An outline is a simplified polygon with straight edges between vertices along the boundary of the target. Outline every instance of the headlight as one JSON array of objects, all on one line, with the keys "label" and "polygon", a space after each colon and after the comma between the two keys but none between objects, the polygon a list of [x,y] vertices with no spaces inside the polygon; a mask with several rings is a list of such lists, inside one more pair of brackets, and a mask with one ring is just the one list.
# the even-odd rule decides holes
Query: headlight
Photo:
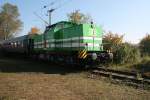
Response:
[{"label": "headlight", "polygon": [[92,60],[96,60],[97,58],[97,54],[96,53],[92,53]]}]

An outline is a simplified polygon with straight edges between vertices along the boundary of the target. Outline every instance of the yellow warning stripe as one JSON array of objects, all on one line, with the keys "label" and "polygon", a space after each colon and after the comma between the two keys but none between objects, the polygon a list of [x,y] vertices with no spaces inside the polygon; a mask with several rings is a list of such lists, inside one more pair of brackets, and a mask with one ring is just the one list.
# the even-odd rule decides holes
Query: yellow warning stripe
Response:
[{"label": "yellow warning stripe", "polygon": [[83,58],[82,57],[85,51],[84,49],[79,55],[79,58]]},{"label": "yellow warning stripe", "polygon": [[81,51],[79,51],[79,53],[78,57],[81,58],[85,59],[87,56],[87,51],[85,49]]},{"label": "yellow warning stripe", "polygon": [[87,54],[83,56],[83,58],[84,60],[87,56]]},{"label": "yellow warning stripe", "polygon": [[84,51],[85,50],[80,50],[79,53],[78,57],[80,58],[82,54]]},{"label": "yellow warning stripe", "polygon": [[84,54],[81,55],[81,58],[83,58],[87,52],[86,51],[82,53]]}]

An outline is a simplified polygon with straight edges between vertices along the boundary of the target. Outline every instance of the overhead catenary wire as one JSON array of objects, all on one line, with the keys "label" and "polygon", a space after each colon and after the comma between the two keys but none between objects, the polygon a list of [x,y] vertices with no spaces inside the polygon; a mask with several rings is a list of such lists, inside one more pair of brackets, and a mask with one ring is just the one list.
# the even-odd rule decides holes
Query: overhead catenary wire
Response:
[{"label": "overhead catenary wire", "polygon": [[[48,23],[48,22],[43,19],[38,13],[34,12],[34,16],[35,15],[45,23],[46,25],[51,25],[51,17],[52,19],[51,15],[52,17],[52,12],[53,12],[58,9],[62,7],[72,1],[73,0],[54,0],[48,4],[43,6],[41,9],[41,10],[49,8],[48,9],[47,12],[49,13],[45,15],[49,16],[49,24]],[[38,12],[40,11],[39,9]]]},{"label": "overhead catenary wire", "polygon": [[[68,0],[66,1],[62,3],[61,4],[61,1],[59,5],[55,7],[51,7],[48,11],[49,19],[49,25],[51,25],[51,20],[52,16],[51,18],[53,12],[58,9],[65,5],[66,3],[67,5]],[[51,2],[49,6],[44,6],[44,8],[46,8],[55,4],[57,4],[55,3],[59,1],[54,1],[56,2]]]},{"label": "overhead catenary wire", "polygon": [[33,12],[34,14],[35,15],[44,22],[44,23],[48,25],[48,22],[46,21],[39,15],[35,12]]},{"label": "overhead catenary wire", "polygon": [[50,6],[52,6],[58,2],[59,1],[61,0],[53,0],[52,2],[44,6],[38,10],[32,13],[41,20],[47,25],[49,25],[49,24],[45,19],[44,21],[44,17],[43,19],[37,12],[39,12],[39,11],[44,9]]}]

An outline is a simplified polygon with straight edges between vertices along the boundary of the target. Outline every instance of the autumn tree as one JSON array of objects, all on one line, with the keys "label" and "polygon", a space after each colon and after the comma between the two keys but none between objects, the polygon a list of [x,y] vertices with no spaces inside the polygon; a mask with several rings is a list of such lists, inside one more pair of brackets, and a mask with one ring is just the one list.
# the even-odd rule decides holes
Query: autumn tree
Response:
[{"label": "autumn tree", "polygon": [[92,19],[90,15],[86,15],[82,13],[78,10],[77,10],[73,12],[72,11],[69,15],[68,13],[68,20],[71,22],[79,24],[84,23],[89,23],[93,20]]},{"label": "autumn tree", "polygon": [[28,31],[28,34],[33,35],[34,34],[38,34],[40,31],[40,29],[36,27],[32,27],[30,31],[29,33]]},{"label": "autumn tree", "polygon": [[19,15],[20,15],[18,11],[18,7],[15,5],[9,4],[11,3],[7,3],[5,4],[1,7],[0,14],[0,40],[4,40],[12,37],[16,35],[21,28],[22,24],[21,20],[19,19]]},{"label": "autumn tree", "polygon": [[106,50],[113,50],[113,48],[114,48],[118,45],[122,44],[123,42],[123,35],[113,34],[110,30],[109,32],[105,34],[103,38],[104,48]]},{"label": "autumn tree", "polygon": [[140,44],[140,49],[142,53],[142,54],[146,55],[150,55],[150,34],[148,34],[141,40],[139,46]]}]

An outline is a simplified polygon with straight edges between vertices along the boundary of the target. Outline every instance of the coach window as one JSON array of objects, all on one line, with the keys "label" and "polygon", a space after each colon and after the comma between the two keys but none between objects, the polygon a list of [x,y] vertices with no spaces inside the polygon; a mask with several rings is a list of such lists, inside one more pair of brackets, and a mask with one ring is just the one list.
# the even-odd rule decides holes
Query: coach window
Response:
[{"label": "coach window", "polygon": [[11,47],[13,47],[13,42],[11,42]]},{"label": "coach window", "polygon": [[15,41],[14,43],[14,47],[17,47],[17,43]]}]

